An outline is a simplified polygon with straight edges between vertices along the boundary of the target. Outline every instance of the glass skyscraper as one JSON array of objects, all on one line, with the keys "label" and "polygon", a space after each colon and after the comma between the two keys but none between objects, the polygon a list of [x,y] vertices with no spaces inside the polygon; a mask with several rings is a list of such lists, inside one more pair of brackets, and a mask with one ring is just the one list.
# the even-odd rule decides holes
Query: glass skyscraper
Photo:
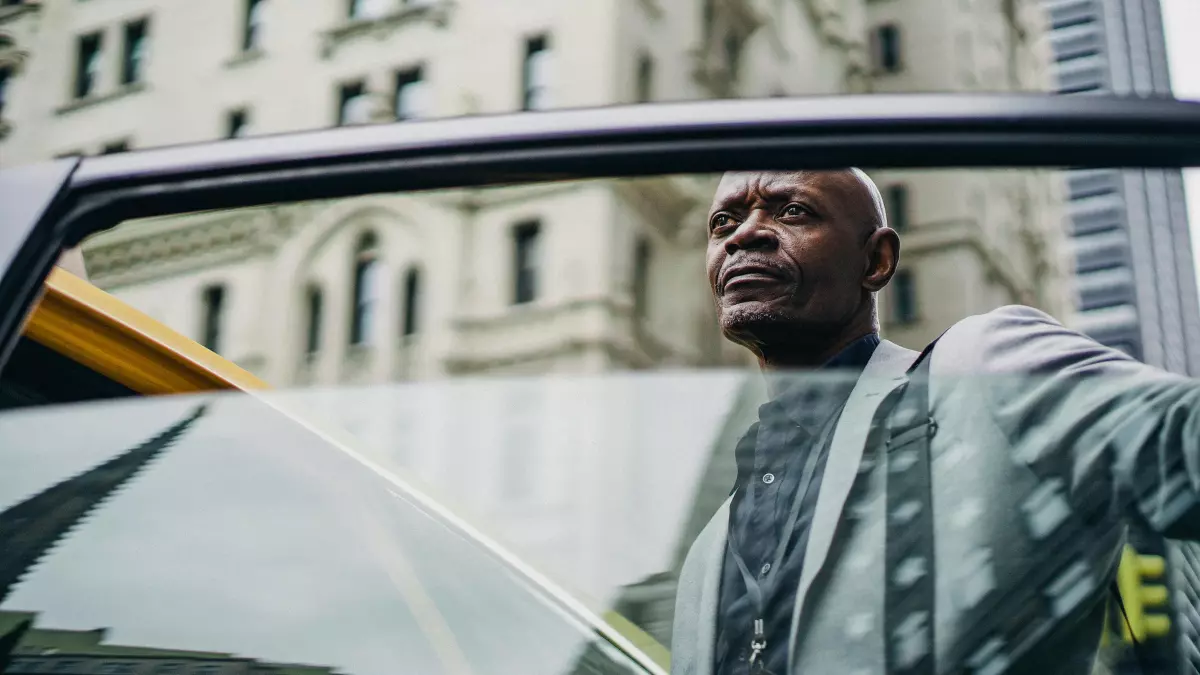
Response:
[{"label": "glass skyscraper", "polygon": [[[1117,347],[1146,362],[1173,372],[1200,376],[1200,306],[1192,257],[1182,173],[1174,170],[1101,170],[1072,172],[1068,177],[1070,230],[1074,244],[1079,316],[1077,328],[1106,344]],[[1170,97],[1171,90],[1159,0],[1045,0],[1059,93],[1080,96],[1115,94],[1121,96]]]}]

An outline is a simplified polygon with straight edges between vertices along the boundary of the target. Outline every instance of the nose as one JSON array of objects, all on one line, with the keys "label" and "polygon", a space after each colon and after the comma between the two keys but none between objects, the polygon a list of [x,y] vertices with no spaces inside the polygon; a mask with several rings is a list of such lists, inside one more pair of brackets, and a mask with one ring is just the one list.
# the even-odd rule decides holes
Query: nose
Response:
[{"label": "nose", "polygon": [[731,255],[738,250],[772,250],[778,247],[779,242],[776,234],[769,224],[771,219],[759,216],[758,212],[754,212],[742,222],[730,236],[726,238],[724,244],[727,255]]}]

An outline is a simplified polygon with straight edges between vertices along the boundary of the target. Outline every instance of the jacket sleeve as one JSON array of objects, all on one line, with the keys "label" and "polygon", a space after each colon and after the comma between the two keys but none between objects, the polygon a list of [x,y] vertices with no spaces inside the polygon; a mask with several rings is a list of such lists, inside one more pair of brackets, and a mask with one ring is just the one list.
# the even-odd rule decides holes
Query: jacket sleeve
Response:
[{"label": "jacket sleeve", "polygon": [[[976,340],[980,381],[992,418],[1022,461],[1047,460],[1061,464],[1075,491],[1106,495],[1115,509],[1144,521],[1150,528],[1170,538],[1200,540],[1200,381],[1168,373],[1146,365],[1067,328],[1040,311],[1025,307],[1006,307],[972,319],[965,338]],[[1106,483],[1096,491],[1094,480]]]}]

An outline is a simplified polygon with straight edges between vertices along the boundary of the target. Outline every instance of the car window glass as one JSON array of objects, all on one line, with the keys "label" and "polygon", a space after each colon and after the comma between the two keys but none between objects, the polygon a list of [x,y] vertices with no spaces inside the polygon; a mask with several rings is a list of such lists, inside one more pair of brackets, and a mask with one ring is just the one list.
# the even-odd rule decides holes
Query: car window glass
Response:
[{"label": "car window glass", "polygon": [[5,471],[0,481],[5,554],[1,613],[10,636],[23,627],[10,672],[238,672],[277,666],[307,672],[372,673],[571,672],[584,660],[600,664],[604,673],[641,671],[538,587],[515,574],[477,544],[407,502],[387,480],[260,400],[239,396],[155,399],[6,412],[0,419]]}]

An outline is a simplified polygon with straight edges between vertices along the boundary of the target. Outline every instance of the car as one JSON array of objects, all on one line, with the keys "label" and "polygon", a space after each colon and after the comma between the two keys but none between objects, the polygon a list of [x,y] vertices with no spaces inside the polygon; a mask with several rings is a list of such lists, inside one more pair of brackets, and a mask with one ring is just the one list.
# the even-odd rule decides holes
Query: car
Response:
[{"label": "car", "polygon": [[[160,666],[200,673],[273,669],[289,672],[664,672],[666,649],[617,615],[604,618],[472,525],[402,472],[380,462],[287,397],[273,396],[257,378],[53,266],[63,251],[127,219],[380,193],[595,178],[779,168],[1083,167],[1185,167],[1200,164],[1200,105],[1166,100],[1088,99],[1033,95],[944,95],[930,94],[700,102],[487,116],[265,136],[48,162],[0,171],[0,374],[11,389],[0,425],[5,470],[0,495],[8,510],[0,525],[6,547],[2,622],[9,672],[147,672]],[[112,625],[123,644],[108,641],[104,627]]]}]

